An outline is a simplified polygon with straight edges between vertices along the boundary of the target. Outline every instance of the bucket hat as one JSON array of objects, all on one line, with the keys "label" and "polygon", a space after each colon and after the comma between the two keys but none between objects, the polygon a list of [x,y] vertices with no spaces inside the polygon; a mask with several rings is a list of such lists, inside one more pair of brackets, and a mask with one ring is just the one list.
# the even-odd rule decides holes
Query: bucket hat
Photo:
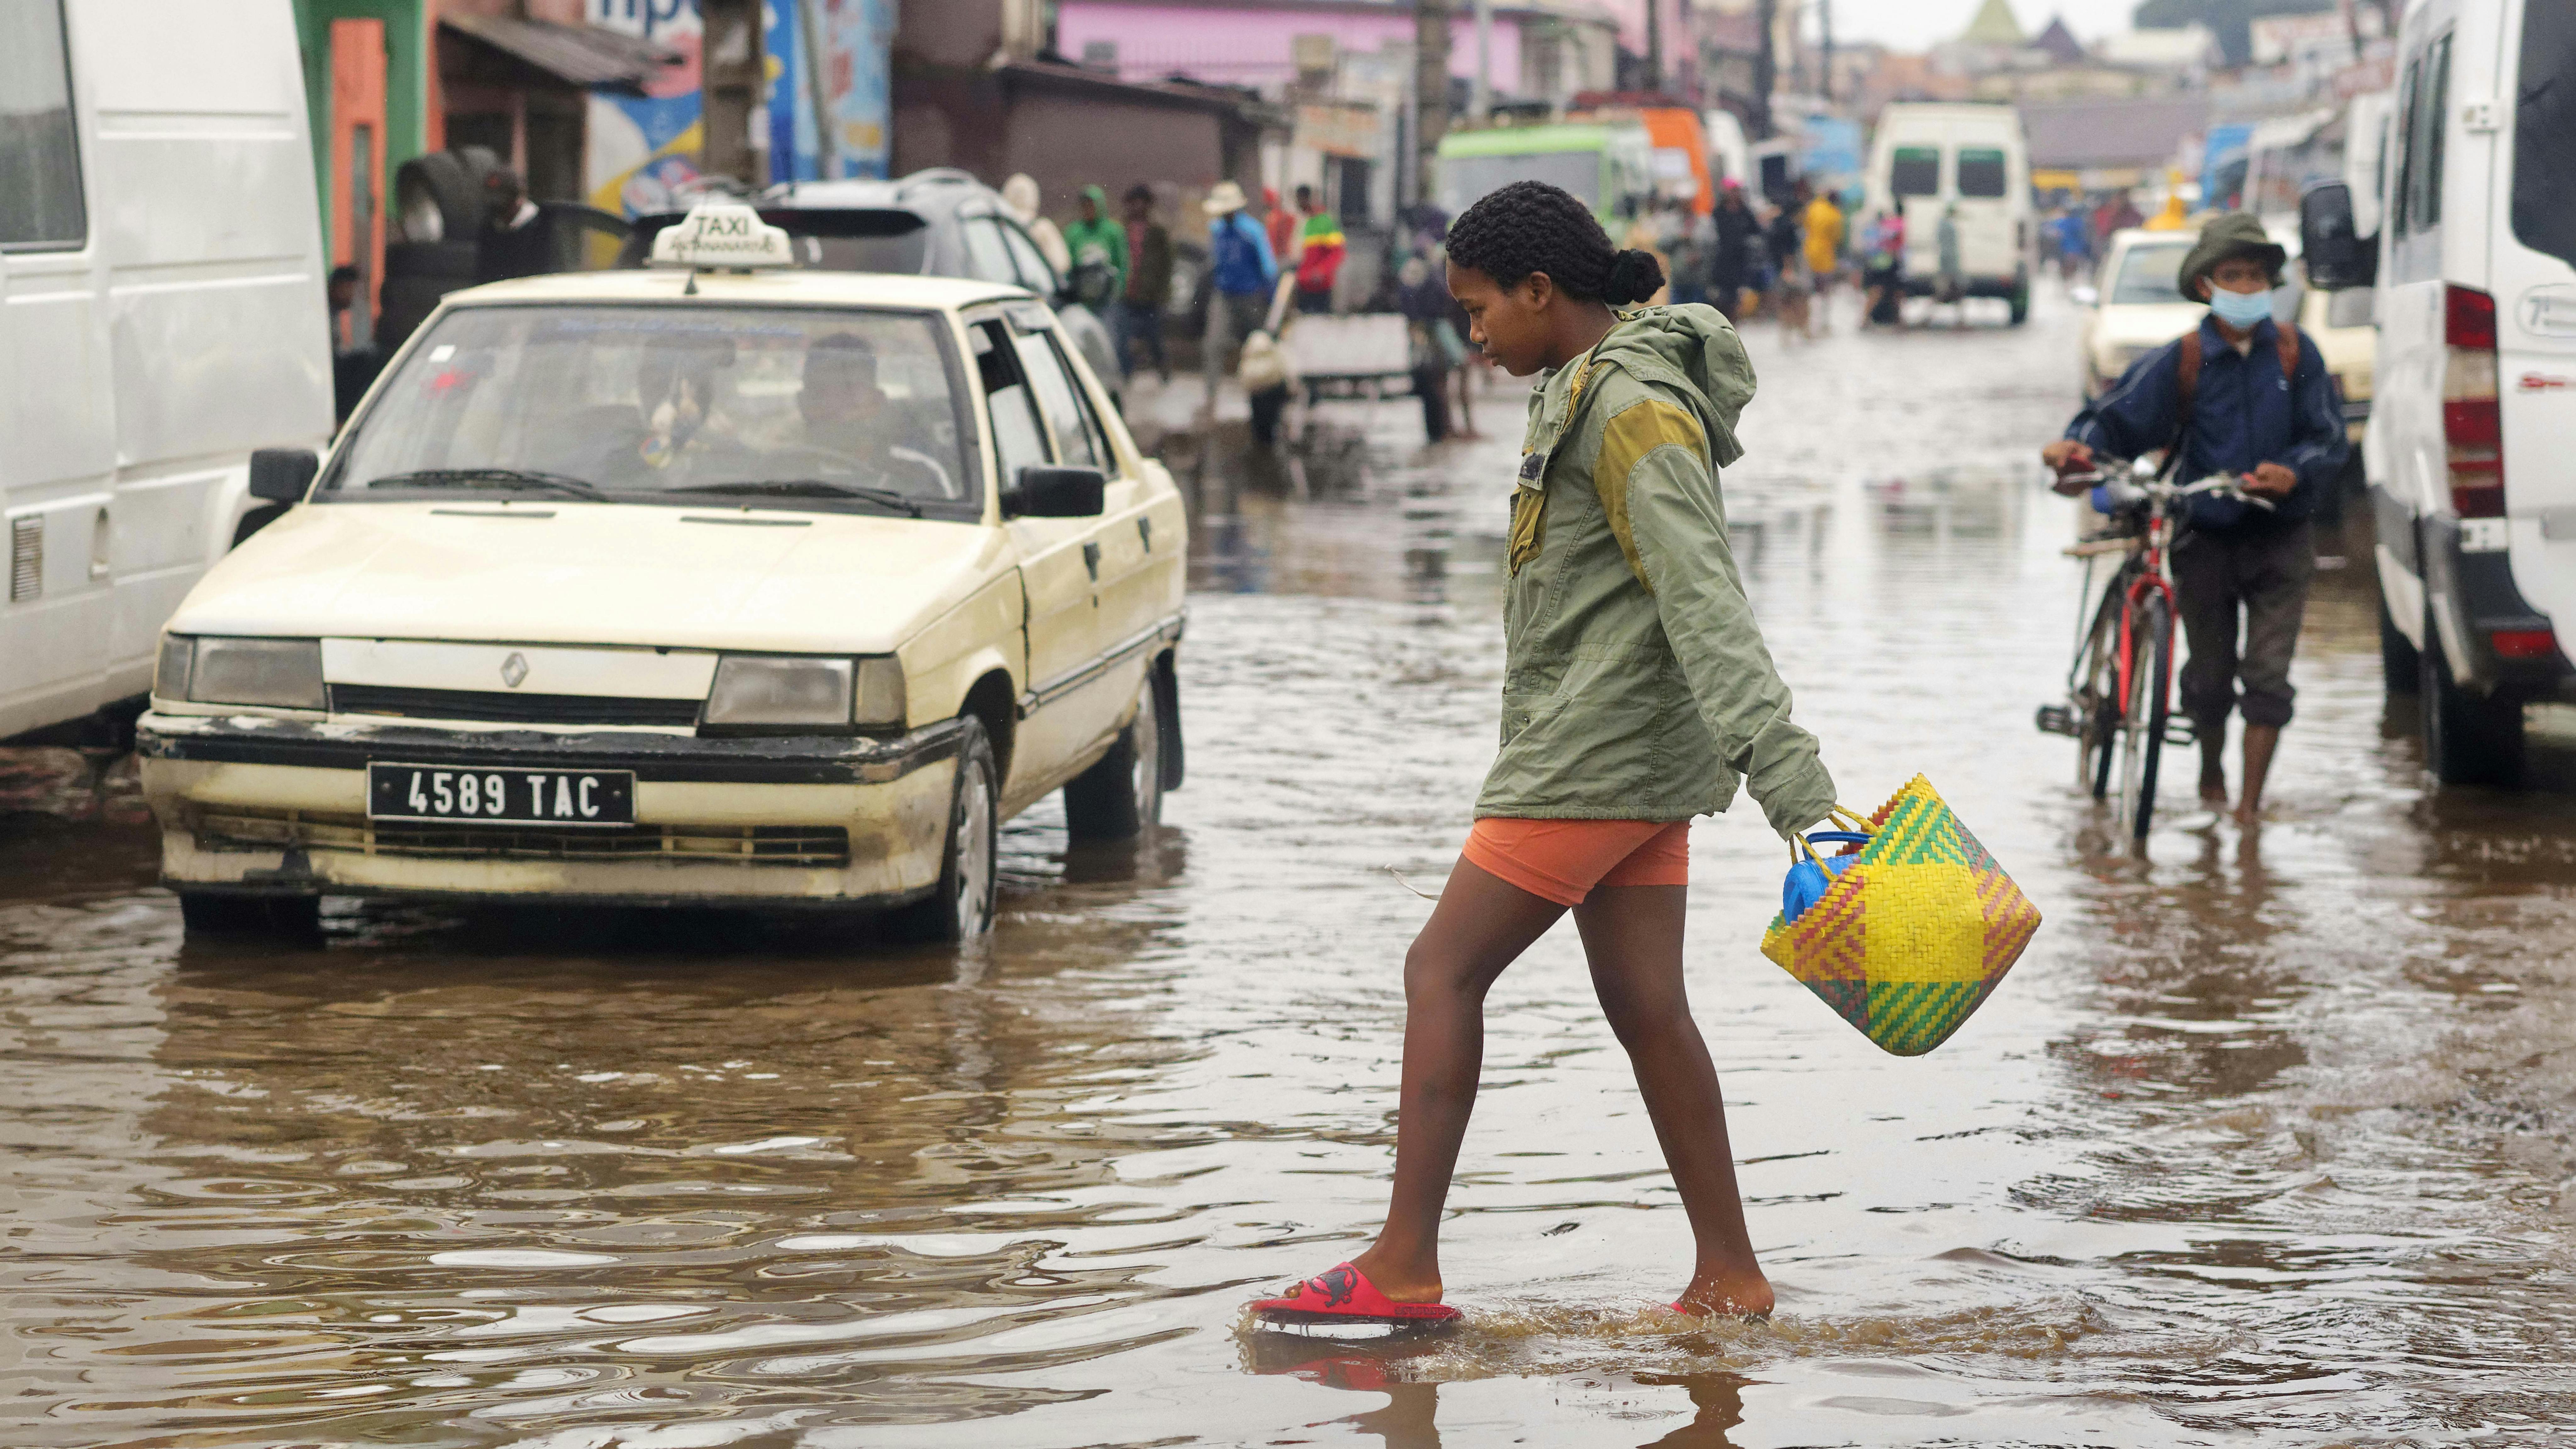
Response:
[{"label": "bucket hat", "polygon": [[1222,180],[1212,187],[1202,204],[1204,212],[1211,217],[1220,216],[1243,209],[1247,205],[1245,193],[1239,184],[1231,180]]},{"label": "bucket hat", "polygon": [[2199,282],[2224,261],[2240,256],[2261,262],[2276,282],[2287,260],[2286,248],[2272,241],[2259,219],[2248,212],[2229,212],[2208,221],[2177,273],[2176,288],[2184,298],[2197,303],[2204,300],[2199,294]]}]

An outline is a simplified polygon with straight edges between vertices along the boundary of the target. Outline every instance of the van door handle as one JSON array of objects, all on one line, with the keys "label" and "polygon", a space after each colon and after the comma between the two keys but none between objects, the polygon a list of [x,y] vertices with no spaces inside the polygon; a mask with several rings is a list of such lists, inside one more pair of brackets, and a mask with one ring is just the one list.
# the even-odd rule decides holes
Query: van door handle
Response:
[{"label": "van door handle", "polygon": [[92,552],[88,570],[89,581],[96,582],[108,579],[112,573],[111,552],[111,522],[108,508],[102,507],[97,510],[94,522]]},{"label": "van door handle", "polygon": [[1082,545],[1084,563],[1092,581],[1097,583],[1102,552],[1100,543],[1088,541]]}]

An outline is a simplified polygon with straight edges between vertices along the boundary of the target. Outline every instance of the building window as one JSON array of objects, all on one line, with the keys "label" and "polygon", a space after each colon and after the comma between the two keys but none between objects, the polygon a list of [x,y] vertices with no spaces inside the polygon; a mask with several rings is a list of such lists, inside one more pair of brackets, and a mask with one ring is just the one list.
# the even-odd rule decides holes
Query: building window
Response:
[{"label": "building window", "polygon": [[70,71],[61,0],[0,0],[0,247],[19,249],[79,247],[86,239],[85,205],[70,93]]}]

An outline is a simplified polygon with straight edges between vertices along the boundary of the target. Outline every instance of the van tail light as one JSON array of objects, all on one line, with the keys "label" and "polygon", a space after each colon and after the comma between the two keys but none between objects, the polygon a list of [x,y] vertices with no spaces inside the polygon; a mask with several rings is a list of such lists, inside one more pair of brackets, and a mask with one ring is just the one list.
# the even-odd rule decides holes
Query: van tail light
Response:
[{"label": "van tail light", "polygon": [[2546,629],[2491,630],[2490,637],[2494,651],[2500,658],[2522,660],[2550,658],[2558,651],[2554,630]]},{"label": "van tail light", "polygon": [[2455,511],[2461,518],[2501,518],[2505,513],[2497,350],[2497,316],[2494,298],[2485,292],[2454,285],[2445,288],[2446,365],[2444,378],[2443,417],[2449,487]]}]

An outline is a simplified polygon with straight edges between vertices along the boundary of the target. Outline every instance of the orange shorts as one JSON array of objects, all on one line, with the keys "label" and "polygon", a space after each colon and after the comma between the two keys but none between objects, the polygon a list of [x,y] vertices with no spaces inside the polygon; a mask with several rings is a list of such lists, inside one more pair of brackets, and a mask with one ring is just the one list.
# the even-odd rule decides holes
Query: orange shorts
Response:
[{"label": "orange shorts", "polygon": [[1596,886],[1687,885],[1689,820],[1667,821],[1494,818],[1477,818],[1462,853],[1469,862],[1520,889],[1567,907],[1580,904]]}]

